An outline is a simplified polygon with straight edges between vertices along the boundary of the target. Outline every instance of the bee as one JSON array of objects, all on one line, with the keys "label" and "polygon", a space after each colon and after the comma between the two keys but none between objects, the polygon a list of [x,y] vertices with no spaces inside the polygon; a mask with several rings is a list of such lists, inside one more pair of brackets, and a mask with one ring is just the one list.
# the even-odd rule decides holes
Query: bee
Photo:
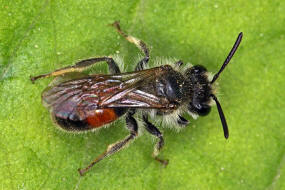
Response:
[{"label": "bee", "polygon": [[[169,164],[167,160],[162,159],[158,156],[164,144],[164,140],[163,135],[160,131],[151,121],[154,117],[161,117],[171,121],[171,125],[176,125],[182,127],[188,125],[189,121],[181,115],[183,112],[187,112],[194,117],[208,115],[212,106],[215,102],[221,121],[225,138],[229,138],[229,132],[226,120],[220,104],[215,94],[214,83],[228,64],[235,53],[242,39],[243,33],[239,34],[235,43],[219,71],[212,77],[205,67],[200,65],[185,65],[181,60],[175,61],[170,64],[163,63],[159,66],[147,69],[148,62],[150,58],[149,49],[143,41],[125,33],[121,30],[119,22],[115,21],[112,25],[126,40],[135,45],[143,52],[144,56],[136,65],[134,71],[130,72],[121,72],[119,65],[110,56],[92,58],[80,61],[74,65],[62,68],[49,73],[36,76],[30,78],[32,82],[40,78],[44,78],[54,76],[57,80],[44,90],[42,94],[42,101],[44,106],[48,108],[55,123],[63,130],[73,132],[92,131],[103,127],[121,118],[125,118],[126,126],[130,134],[123,139],[108,146],[106,150],[89,164],[86,168],[78,169],[81,177],[94,165],[103,159],[119,151],[137,138],[139,134],[138,128],[142,126],[138,124],[137,119],[141,120],[143,127],[152,135],[158,139],[152,155],[154,159],[165,165]],[[77,74],[99,62],[107,62],[110,74],[87,74],[83,76]],[[69,73],[77,73],[71,77]]]}]

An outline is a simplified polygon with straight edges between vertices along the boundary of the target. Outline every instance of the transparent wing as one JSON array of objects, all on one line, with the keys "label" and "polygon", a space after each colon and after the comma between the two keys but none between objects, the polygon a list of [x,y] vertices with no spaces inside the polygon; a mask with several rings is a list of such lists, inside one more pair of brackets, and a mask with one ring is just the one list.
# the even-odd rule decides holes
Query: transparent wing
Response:
[{"label": "transparent wing", "polygon": [[165,98],[156,96],[156,95],[140,90],[144,85],[149,85],[149,83],[153,82],[158,75],[163,74],[160,68],[154,68],[152,69],[136,72],[125,73],[113,75],[94,75],[66,81],[47,88],[42,95],[43,104],[51,110],[56,116],[64,119],[68,118],[75,121],[78,120],[83,120],[93,113],[97,109],[121,107],[128,108],[171,109],[175,107]]}]

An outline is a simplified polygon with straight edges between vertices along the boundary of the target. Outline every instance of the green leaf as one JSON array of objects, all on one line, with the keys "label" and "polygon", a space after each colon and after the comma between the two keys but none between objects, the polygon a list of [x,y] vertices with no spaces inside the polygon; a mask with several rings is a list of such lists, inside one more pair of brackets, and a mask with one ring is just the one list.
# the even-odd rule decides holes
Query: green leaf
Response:
[{"label": "green leaf", "polygon": [[[4,1],[0,3],[0,159],[0,189],[190,189],[285,189],[285,106],[284,101],[285,85],[285,2],[264,0],[211,1],[183,0],[179,1],[151,0],[97,1],[90,0],[82,1],[38,1],[34,0],[20,1]],[[29,75],[37,75],[70,65],[78,60],[95,56],[111,55],[117,52],[124,56],[124,61],[130,71],[139,52],[134,45],[129,43],[121,37],[108,24],[120,19],[122,28],[129,33],[141,39],[151,47],[151,58],[160,57],[175,57],[184,61],[206,66],[213,73],[217,72],[233,44],[239,32],[243,31],[244,37],[240,47],[229,65],[219,78],[219,98],[226,116],[230,132],[229,140],[224,139],[221,125],[217,110],[213,108],[209,116],[195,120],[191,119],[191,124],[180,133],[158,126],[164,134],[165,145],[160,157],[170,159],[169,165],[165,168],[151,158],[154,142],[148,133],[140,137],[126,149],[100,162],[84,177],[79,176],[77,169],[86,166],[110,144],[125,137],[128,133],[122,122],[97,132],[77,135],[63,133],[55,128],[47,110],[41,104],[41,93],[52,79],[42,79],[33,84],[29,80]]]}]

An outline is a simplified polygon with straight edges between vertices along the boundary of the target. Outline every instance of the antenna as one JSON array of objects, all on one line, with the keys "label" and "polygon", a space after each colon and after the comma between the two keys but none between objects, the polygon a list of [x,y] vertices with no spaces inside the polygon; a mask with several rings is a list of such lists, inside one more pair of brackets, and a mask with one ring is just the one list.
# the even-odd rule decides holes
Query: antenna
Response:
[{"label": "antenna", "polygon": [[222,124],[224,133],[224,136],[227,140],[229,136],[229,132],[226,120],[220,104],[216,96],[212,94],[210,96],[213,98],[216,103],[219,114]]},{"label": "antenna", "polygon": [[211,84],[214,83],[219,76],[220,74],[225,68],[230,61],[233,56],[235,53],[237,49],[238,48],[243,36],[243,35],[242,31],[241,34],[240,32],[235,43],[228,55],[222,66],[218,72],[218,73],[215,74],[211,82]]}]

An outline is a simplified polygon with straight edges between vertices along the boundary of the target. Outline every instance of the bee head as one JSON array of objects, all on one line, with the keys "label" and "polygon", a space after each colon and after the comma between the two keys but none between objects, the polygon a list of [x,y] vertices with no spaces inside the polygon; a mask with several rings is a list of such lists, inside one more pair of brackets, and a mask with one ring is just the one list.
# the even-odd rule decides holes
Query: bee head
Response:
[{"label": "bee head", "polygon": [[211,109],[210,104],[211,98],[215,101],[223,127],[224,135],[226,139],[229,137],[229,133],[227,123],[220,104],[217,98],[212,91],[212,85],[218,78],[220,74],[225,68],[230,61],[237,49],[242,39],[243,34],[240,33],[235,43],[223,64],[219,71],[216,73],[211,81],[209,81],[207,75],[207,71],[205,67],[198,65],[192,67],[186,70],[185,74],[186,80],[186,84],[190,90],[190,94],[189,92],[191,98],[188,106],[188,110],[193,113],[195,113],[201,116],[205,116],[209,113]]},{"label": "bee head", "polygon": [[207,76],[207,72],[206,68],[200,65],[197,65],[187,69],[185,74],[188,81],[188,82],[192,96],[191,97],[190,102],[188,105],[188,109],[191,113],[192,112],[201,116],[203,116],[207,115],[211,111],[210,102],[210,94],[212,94],[211,84],[210,83]]}]

